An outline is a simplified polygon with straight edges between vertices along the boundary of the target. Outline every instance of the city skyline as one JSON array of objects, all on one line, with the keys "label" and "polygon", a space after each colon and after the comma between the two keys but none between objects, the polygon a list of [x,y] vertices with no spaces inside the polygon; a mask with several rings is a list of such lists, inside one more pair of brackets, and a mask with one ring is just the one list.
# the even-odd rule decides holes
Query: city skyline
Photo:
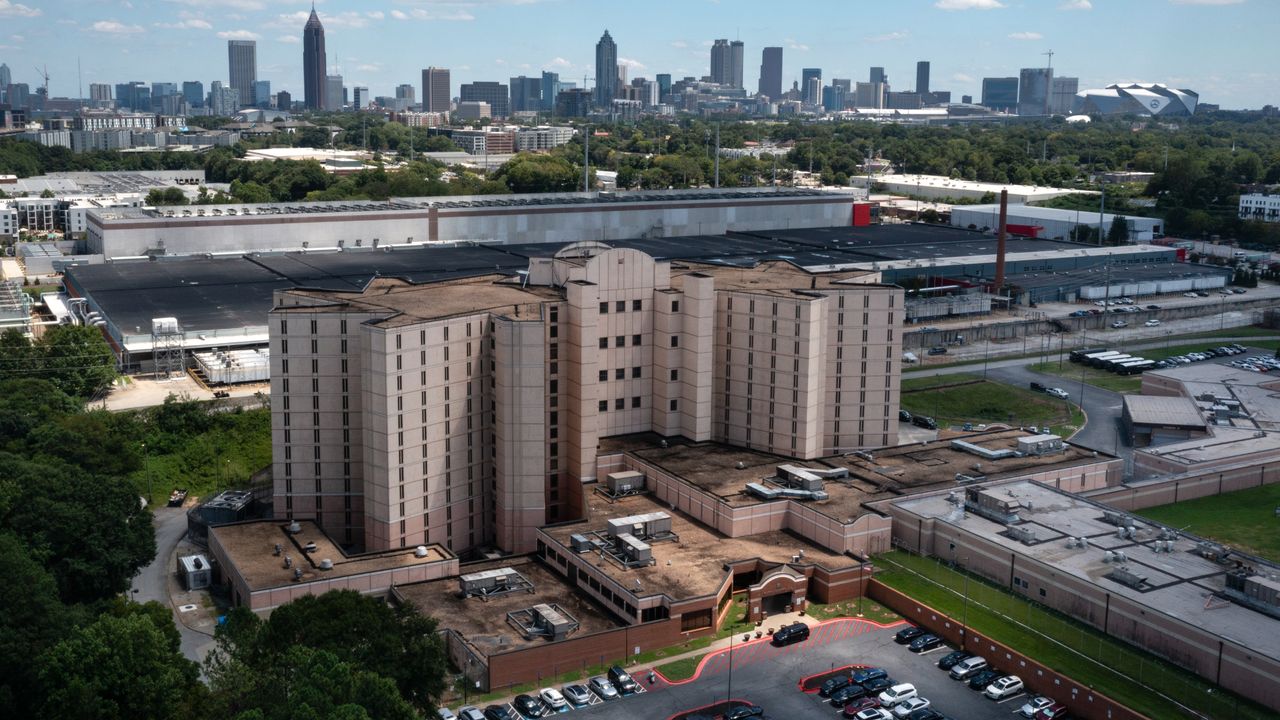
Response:
[{"label": "city skyline", "polygon": [[[333,0],[315,5],[326,32],[329,74],[342,74],[347,85],[369,87],[372,95],[392,95],[397,84],[412,83],[426,66],[451,68],[454,96],[461,84],[553,71],[569,82],[595,76],[594,43],[607,28],[618,45],[618,61],[630,78],[668,73],[675,77],[711,75],[711,47],[717,37],[744,42],[744,86],[757,87],[760,52],[768,45],[784,47],[783,89],[790,88],[804,66],[823,68],[823,78],[864,78],[870,66],[884,66],[893,90],[914,89],[916,62],[930,60],[932,88],[980,97],[982,77],[1016,76],[1021,68],[1042,67],[1051,48],[1055,73],[1079,77],[1081,89],[1126,81],[1147,81],[1198,89],[1204,101],[1230,108],[1274,105],[1280,93],[1280,79],[1266,72],[1267,16],[1280,20],[1280,6],[1249,0],[1137,0],[1123,4],[1098,0],[1053,0],[1030,8],[999,0],[916,0],[891,6],[810,4],[825,18],[817,32],[797,5],[780,17],[770,5],[754,0],[725,3],[651,3],[641,9],[618,5],[604,12],[579,0],[401,0],[380,5]],[[0,59],[12,67],[15,81],[38,85],[34,67],[49,65],[51,96],[87,95],[90,83],[224,81],[227,40],[258,41],[258,78],[303,97],[302,30],[312,9],[310,3],[269,0],[237,0],[209,9],[192,0],[107,3],[86,12],[64,0],[51,0],[38,6],[0,2],[7,34],[0,35]],[[1080,43],[1083,37],[1109,51],[1101,54]],[[557,30],[553,33],[528,32],[539,25]]]}]

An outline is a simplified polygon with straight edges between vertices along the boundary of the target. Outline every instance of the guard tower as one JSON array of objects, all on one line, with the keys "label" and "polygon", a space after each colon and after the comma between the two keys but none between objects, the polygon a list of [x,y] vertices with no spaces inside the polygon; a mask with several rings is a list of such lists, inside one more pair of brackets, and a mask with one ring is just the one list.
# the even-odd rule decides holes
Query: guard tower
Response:
[{"label": "guard tower", "polygon": [[174,373],[181,374],[185,369],[183,346],[183,331],[176,318],[172,317],[152,318],[151,343],[155,377],[169,379]]}]

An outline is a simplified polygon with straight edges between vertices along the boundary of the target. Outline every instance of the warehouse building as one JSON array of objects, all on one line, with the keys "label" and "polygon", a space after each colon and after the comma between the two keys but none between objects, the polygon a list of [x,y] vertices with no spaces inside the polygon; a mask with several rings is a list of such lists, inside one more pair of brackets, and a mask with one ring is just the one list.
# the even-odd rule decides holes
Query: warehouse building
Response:
[{"label": "warehouse building", "polygon": [[944,176],[907,174],[888,174],[853,177],[850,181],[856,186],[899,195],[938,200],[980,200],[985,197],[998,197],[1002,191],[1008,191],[1009,203],[1024,203],[1049,200],[1058,197],[1075,194],[1096,195],[1095,191],[1083,191],[1074,189],[972,181]]},{"label": "warehouse building", "polygon": [[[1099,226],[1099,213],[1032,206],[1021,204],[1010,204],[1007,213],[1007,223],[1011,233],[1033,237],[1058,240],[1068,240],[1077,226],[1088,226],[1096,232]],[[950,223],[955,227],[983,230],[995,230],[999,224],[999,204],[953,206]],[[1117,217],[1124,217],[1128,225],[1130,242],[1148,242],[1163,237],[1161,219],[1117,215],[1108,213],[1100,215],[1104,238],[1110,231],[1113,223]]]},{"label": "warehouse building", "polygon": [[894,541],[909,550],[951,562],[1013,592],[1155,654],[1233,692],[1274,709],[1280,708],[1280,585],[1273,578],[1280,574],[1279,566],[1141,518],[1134,517],[1046,484],[1024,480],[976,486],[949,492],[888,501],[875,506],[894,518]]}]

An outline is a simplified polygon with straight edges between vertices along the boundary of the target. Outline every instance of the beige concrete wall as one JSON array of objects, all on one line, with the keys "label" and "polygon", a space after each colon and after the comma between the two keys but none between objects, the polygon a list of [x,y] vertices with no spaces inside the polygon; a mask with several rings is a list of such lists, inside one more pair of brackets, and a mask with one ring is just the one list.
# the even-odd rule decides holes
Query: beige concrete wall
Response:
[{"label": "beige concrete wall", "polygon": [[885,287],[866,288],[856,287],[848,290],[826,291],[833,296],[826,313],[828,346],[825,361],[826,374],[822,455],[833,455],[858,449],[896,445],[900,399],[903,293],[900,289]]},{"label": "beige concrete wall", "polygon": [[535,548],[534,530],[547,522],[547,454],[551,445],[546,438],[546,369],[545,326],[541,317],[523,321],[495,317],[493,378],[494,430],[494,537],[498,546],[515,553],[532,552]]}]

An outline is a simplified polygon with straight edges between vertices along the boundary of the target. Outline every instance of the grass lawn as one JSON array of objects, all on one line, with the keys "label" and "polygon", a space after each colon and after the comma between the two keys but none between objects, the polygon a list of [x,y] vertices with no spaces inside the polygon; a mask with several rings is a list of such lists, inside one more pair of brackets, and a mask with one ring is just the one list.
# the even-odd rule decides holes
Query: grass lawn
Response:
[{"label": "grass lawn", "polygon": [[[821,621],[825,621],[840,618],[851,618],[856,617],[859,611],[859,603],[858,599],[854,599],[830,604],[825,604],[810,603],[806,610],[807,615]],[[868,598],[862,598],[861,609],[864,619],[887,625],[897,622],[902,619],[898,614]]]},{"label": "grass lawn", "polygon": [[1276,517],[1275,508],[1280,506],[1280,484],[1273,484],[1136,511],[1140,515],[1192,533],[1280,563],[1280,518]]},{"label": "grass lawn", "polygon": [[1141,387],[1141,375],[1122,376],[1105,370],[1097,369],[1064,360],[1061,365],[1056,361],[1031,365],[1029,369],[1035,372],[1062,377],[1061,387],[1072,395],[1077,395],[1082,375],[1085,382],[1091,385],[1122,394],[1137,394]]},{"label": "grass lawn", "polygon": [[[881,570],[876,579],[951,617],[961,619],[977,631],[990,636],[1151,718],[1185,717],[1177,702],[1211,717],[1274,718],[1274,713],[1231,695],[1192,674],[1053,611],[1041,607],[973,576],[965,580],[965,575],[939,564],[935,559],[894,552],[876,557]],[[1146,688],[1154,688],[1172,701]]]},{"label": "grass lawn", "polygon": [[687,680],[691,678],[701,662],[706,657],[707,653],[703,653],[692,657],[686,658],[662,665],[657,668],[667,680],[676,681]]},{"label": "grass lawn", "polygon": [[1053,427],[1068,436],[1083,425],[1083,415],[1078,408],[1070,403],[1022,388],[992,381],[986,381],[975,375],[958,374],[920,378],[909,378],[902,381],[901,406],[907,411],[932,417],[942,426],[951,424],[960,425],[966,422],[983,423],[1007,423]]}]

